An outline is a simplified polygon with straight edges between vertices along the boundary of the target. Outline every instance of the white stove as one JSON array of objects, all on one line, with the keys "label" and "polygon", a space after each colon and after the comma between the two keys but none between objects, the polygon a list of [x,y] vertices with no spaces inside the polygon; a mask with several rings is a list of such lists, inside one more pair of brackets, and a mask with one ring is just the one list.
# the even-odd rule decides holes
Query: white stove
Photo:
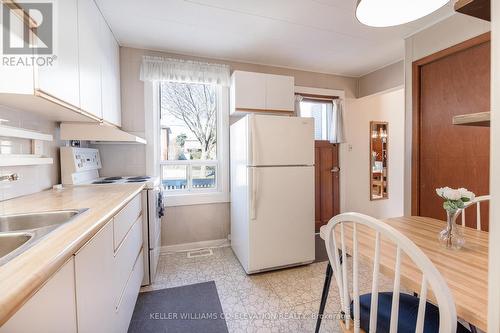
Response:
[{"label": "white stove", "polygon": [[159,177],[143,176],[113,176],[111,177],[99,177],[94,179],[82,181],[77,185],[100,185],[119,184],[142,183],[144,183],[147,189],[155,188],[160,186],[160,182]]},{"label": "white stove", "polygon": [[63,186],[106,186],[120,184],[143,183],[145,186],[142,192],[143,222],[144,275],[142,286],[153,283],[156,272],[161,244],[161,218],[164,214],[163,199],[159,177],[145,176],[127,176],[101,177],[99,174],[102,165],[98,149],[74,147],[61,147],[61,166],[62,182]]}]

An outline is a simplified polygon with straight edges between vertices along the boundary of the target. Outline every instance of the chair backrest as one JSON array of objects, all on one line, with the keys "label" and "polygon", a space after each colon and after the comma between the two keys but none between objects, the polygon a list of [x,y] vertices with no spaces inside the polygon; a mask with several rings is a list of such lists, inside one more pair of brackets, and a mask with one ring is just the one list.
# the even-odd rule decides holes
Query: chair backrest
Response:
[{"label": "chair backrest", "polygon": [[481,202],[488,201],[492,200],[490,195],[485,195],[483,196],[479,196],[465,205],[465,207],[461,210],[462,226],[463,226],[465,227],[466,223],[465,216],[466,215],[464,210],[474,205],[476,205],[476,212],[477,230],[481,230]]},{"label": "chair backrest", "polygon": [[[395,246],[395,258],[393,295],[391,312],[390,333],[396,333],[398,325],[399,302],[402,253],[406,255],[422,273],[422,277],[416,329],[416,333],[423,333],[427,292],[429,284],[436,299],[440,314],[439,327],[439,333],[455,333],[457,324],[456,310],[452,295],[445,281],[437,269],[423,251],[404,235],[386,223],[366,215],[355,213],[345,213],[333,217],[325,227],[325,242],[329,258],[338,287],[340,295],[342,309],[345,314],[345,329],[350,330],[350,312],[351,296],[353,301],[354,333],[360,332],[359,268],[358,226],[363,226],[372,229],[375,233],[373,263],[372,289],[369,333],[376,332],[377,324],[379,281],[379,268],[381,257],[381,239],[392,242]],[[349,226],[352,231],[351,247],[352,253],[352,297],[349,290],[348,269],[346,264],[341,264],[340,257],[342,255],[342,262],[346,263],[346,230]]]}]

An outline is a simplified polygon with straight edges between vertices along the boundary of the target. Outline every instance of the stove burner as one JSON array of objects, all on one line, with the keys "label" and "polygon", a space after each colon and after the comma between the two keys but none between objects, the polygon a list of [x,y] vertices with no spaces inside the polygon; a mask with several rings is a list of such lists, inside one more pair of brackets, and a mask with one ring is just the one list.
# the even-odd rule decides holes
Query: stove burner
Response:
[{"label": "stove burner", "polygon": [[120,180],[124,177],[108,177],[103,179],[105,181],[111,181]]},{"label": "stove burner", "polygon": [[134,177],[128,177],[127,180],[137,180],[144,181],[149,179],[152,177],[146,176],[138,176]]},{"label": "stove burner", "polygon": [[110,184],[114,183],[114,181],[108,180],[101,180],[99,181],[95,181],[91,184]]},{"label": "stove burner", "polygon": [[138,183],[146,181],[148,179],[130,179],[132,180],[127,180],[126,183]]}]

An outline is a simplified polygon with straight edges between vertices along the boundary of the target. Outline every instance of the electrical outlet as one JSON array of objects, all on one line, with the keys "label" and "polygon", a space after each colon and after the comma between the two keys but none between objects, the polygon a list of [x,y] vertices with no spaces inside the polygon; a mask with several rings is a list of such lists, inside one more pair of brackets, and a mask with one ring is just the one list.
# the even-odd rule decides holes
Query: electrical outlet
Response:
[{"label": "electrical outlet", "polygon": [[348,144],[348,151],[351,152],[352,152],[353,148],[352,144]]}]

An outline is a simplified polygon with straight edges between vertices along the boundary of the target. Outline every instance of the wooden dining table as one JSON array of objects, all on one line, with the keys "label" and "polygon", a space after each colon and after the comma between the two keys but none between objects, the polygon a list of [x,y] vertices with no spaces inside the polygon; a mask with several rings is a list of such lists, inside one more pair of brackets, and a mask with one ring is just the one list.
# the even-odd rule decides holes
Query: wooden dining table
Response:
[{"label": "wooden dining table", "polygon": [[[445,222],[431,218],[411,216],[386,219],[382,220],[396,229],[415,243],[429,258],[441,274],[449,286],[455,302],[458,317],[484,331],[487,331],[487,315],[488,303],[487,299],[488,277],[488,233],[467,227],[457,226],[463,230],[465,241],[464,247],[458,250],[448,249],[440,245],[438,241],[438,233],[445,228]],[[421,291],[421,273],[408,257],[404,256],[401,267],[401,283],[405,288],[417,293]],[[372,261],[375,247],[375,232],[367,227],[357,224],[359,256]],[[396,246],[391,242],[382,238],[380,253],[380,272],[390,277],[394,275]],[[345,224],[346,235],[351,235],[345,238],[347,255],[352,253],[352,232],[348,231],[351,224]],[[325,227],[320,230],[321,239],[325,239]],[[428,297],[429,301],[434,301],[432,293]]]}]

